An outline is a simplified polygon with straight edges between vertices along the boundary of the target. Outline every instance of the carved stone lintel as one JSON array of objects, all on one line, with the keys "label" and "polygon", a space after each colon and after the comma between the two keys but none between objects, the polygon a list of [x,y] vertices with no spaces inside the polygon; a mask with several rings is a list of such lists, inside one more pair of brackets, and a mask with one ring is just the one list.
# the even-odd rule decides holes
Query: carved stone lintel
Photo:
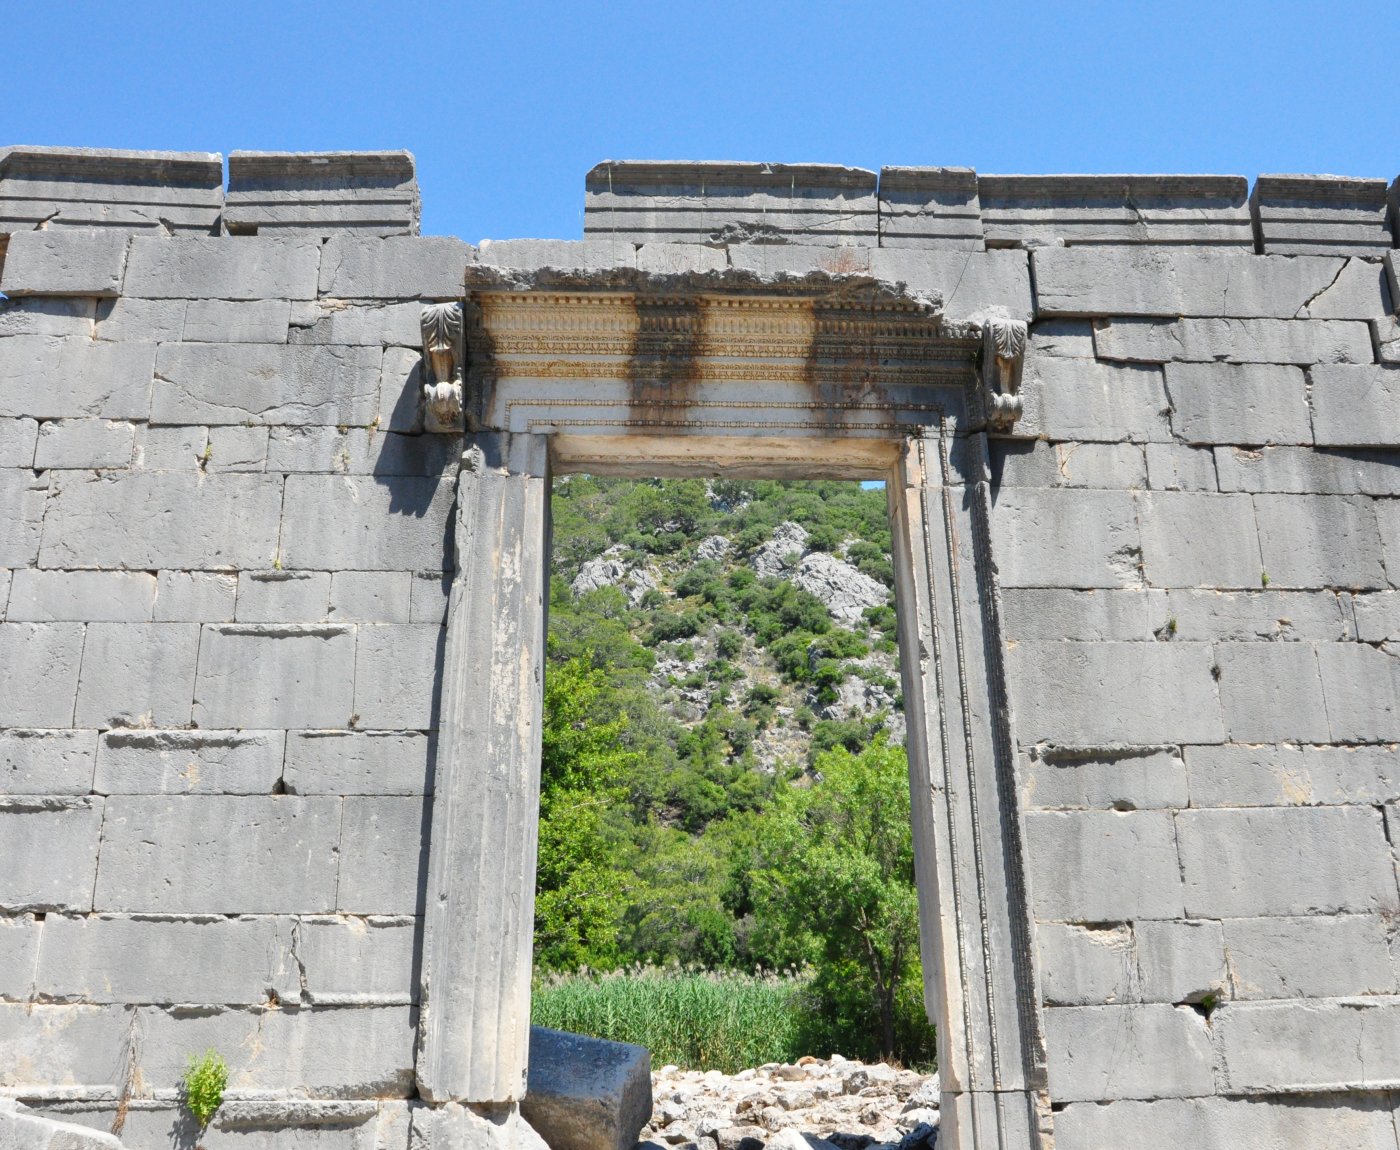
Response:
[{"label": "carved stone lintel", "polygon": [[432,432],[457,433],[465,430],[463,385],[464,341],[463,312],[460,302],[427,304],[422,311],[423,372],[422,393],[425,430]]},{"label": "carved stone lintel", "polygon": [[1027,337],[1027,324],[1022,321],[996,317],[990,317],[983,321],[982,386],[988,429],[1008,432],[1022,415],[1023,406],[1020,389]]}]

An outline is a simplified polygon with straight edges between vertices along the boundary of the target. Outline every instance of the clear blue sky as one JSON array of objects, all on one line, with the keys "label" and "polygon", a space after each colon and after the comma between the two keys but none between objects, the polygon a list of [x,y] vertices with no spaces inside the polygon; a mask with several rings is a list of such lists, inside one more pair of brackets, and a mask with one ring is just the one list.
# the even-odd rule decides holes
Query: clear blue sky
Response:
[{"label": "clear blue sky", "polygon": [[640,2],[531,4],[337,3],[249,0],[237,4],[65,3],[7,3],[0,142],[227,151],[408,148],[417,155],[426,231],[466,238],[581,235],[584,172],[602,158],[822,161],[877,168],[883,164],[969,165],[985,172],[1325,172],[1393,178],[1400,170],[1400,13],[1396,0],[1247,3],[1004,3]]}]

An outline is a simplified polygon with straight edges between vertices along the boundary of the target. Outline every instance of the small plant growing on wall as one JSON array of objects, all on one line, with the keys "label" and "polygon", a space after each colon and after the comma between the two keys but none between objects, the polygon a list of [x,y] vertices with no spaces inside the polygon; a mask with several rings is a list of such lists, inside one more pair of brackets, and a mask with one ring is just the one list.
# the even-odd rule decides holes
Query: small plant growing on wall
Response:
[{"label": "small plant growing on wall", "polygon": [[201,1131],[205,1129],[222,1102],[229,1075],[228,1065],[222,1055],[212,1048],[199,1056],[189,1055],[186,1072],[180,1084],[182,1098],[185,1105],[198,1122]]}]

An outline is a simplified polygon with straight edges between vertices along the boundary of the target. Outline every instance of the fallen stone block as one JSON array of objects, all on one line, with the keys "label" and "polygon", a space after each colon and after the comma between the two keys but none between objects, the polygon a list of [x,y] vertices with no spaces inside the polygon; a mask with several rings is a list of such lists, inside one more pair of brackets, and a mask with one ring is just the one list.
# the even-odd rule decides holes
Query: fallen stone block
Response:
[{"label": "fallen stone block", "polygon": [[48,1119],[32,1112],[12,1099],[0,1099],[0,1150],[121,1150],[123,1144],[112,1135],[85,1127]]},{"label": "fallen stone block", "polygon": [[521,1114],[554,1150],[631,1150],[652,1111],[650,1055],[644,1047],[595,1039],[539,1027],[531,1027],[527,1095],[521,1104]]}]

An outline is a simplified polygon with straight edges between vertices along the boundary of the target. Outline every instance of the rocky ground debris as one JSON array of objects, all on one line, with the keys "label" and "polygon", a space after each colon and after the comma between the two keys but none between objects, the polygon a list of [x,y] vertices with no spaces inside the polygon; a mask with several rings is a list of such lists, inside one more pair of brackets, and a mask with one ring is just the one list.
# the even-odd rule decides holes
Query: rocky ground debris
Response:
[{"label": "rocky ground debris", "polygon": [[939,1117],[939,1078],[880,1064],[866,1064],[834,1055],[829,1059],[803,1058],[793,1065],[769,1064],[730,1075],[663,1066],[653,1074],[654,1107],[650,1122],[641,1132],[638,1150],[932,1150],[936,1146]]}]

